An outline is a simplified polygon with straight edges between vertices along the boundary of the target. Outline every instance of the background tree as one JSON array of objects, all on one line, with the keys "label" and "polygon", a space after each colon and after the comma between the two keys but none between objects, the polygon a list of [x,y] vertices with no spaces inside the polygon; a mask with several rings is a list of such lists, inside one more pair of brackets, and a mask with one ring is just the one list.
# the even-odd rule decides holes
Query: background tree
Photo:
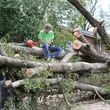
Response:
[{"label": "background tree", "polygon": [[99,34],[100,35],[102,40],[106,45],[109,49],[110,47],[110,39],[106,32],[105,28],[103,24],[103,22],[100,22],[91,15],[91,13],[88,13],[90,12],[86,10],[81,4],[78,0],[68,0],[72,5],[76,7],[79,11],[89,22],[92,26],[97,27],[97,30]]}]

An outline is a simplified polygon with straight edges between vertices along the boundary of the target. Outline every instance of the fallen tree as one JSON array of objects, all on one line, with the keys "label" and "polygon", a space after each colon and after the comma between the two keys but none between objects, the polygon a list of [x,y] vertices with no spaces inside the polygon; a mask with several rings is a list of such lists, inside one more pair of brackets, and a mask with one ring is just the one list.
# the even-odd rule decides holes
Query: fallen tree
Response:
[{"label": "fallen tree", "polygon": [[45,69],[46,67],[47,69],[48,70],[54,72],[74,72],[85,71],[93,73],[96,72],[102,72],[106,71],[105,72],[109,71],[109,62],[107,63],[91,63],[83,62],[67,63],[49,63],[39,62],[23,61],[19,59],[8,57],[4,56],[0,56],[0,64],[11,67],[21,67],[32,68],[39,67],[35,69],[29,69],[33,71],[29,73],[32,74],[33,74],[37,73],[35,74],[39,73],[39,69],[40,71]]},{"label": "fallen tree", "polygon": [[[24,85],[26,80],[28,79],[23,79],[21,80],[20,80],[13,82],[10,80],[5,81],[5,85],[8,87],[12,86],[14,88]],[[55,84],[59,83],[64,79],[60,78],[55,78],[51,79],[46,79],[45,82],[46,84],[46,82],[51,84]],[[33,81],[42,81],[44,79],[40,78],[34,78]]]},{"label": "fallen tree", "polygon": [[[94,93],[95,93],[96,90],[99,94],[105,95],[103,94],[109,94],[109,92],[107,90],[100,87],[95,86],[87,84],[83,84],[78,82],[74,82],[73,84],[73,88],[78,89],[85,91],[90,91]],[[13,82],[9,81],[5,81],[5,83],[7,87],[12,86],[14,88],[21,86],[25,84],[25,80],[27,79],[22,79],[24,80],[20,80]],[[51,79],[46,79],[45,82],[46,84],[46,82],[52,84],[56,84],[60,83],[65,79],[59,78],[55,78]],[[35,80],[33,81],[44,80],[41,78],[37,78],[32,80]]]},{"label": "fallen tree", "polygon": [[[11,43],[10,46],[16,53],[22,52],[26,52],[37,56],[44,56],[44,52],[43,48],[37,47],[30,48],[28,47],[23,46],[19,46],[19,44],[16,45]],[[66,52],[62,51],[59,57],[59,58],[63,58],[68,52]],[[73,51],[73,52],[76,56],[76,52]]]},{"label": "fallen tree", "polygon": [[100,62],[104,62],[104,63],[110,60],[110,55],[106,53],[101,53],[97,52],[94,48],[91,47],[93,46],[85,44],[78,40],[75,40],[73,44],[73,49],[77,51],[79,51],[84,54],[82,55],[86,58],[84,59],[88,59],[86,61]]},{"label": "fallen tree", "polygon": [[109,71],[109,67],[107,63],[103,64],[105,63],[94,63],[80,62],[76,62],[72,63],[47,63],[45,67],[43,66],[41,66],[39,67],[26,69],[25,75],[28,77],[31,77],[37,74],[38,74],[44,70],[47,70],[51,72],[60,73],[68,73],[66,72],[70,73],[73,73],[80,72],[79,75],[81,72],[85,72],[95,74],[93,73],[107,72]]},{"label": "fallen tree", "polygon": [[98,72],[106,71],[107,70],[108,72],[108,68],[107,64],[99,63],[94,63],[80,62],[75,62],[73,63],[60,63],[56,64],[58,63],[54,64],[49,64],[49,71],[56,72],[60,72],[58,73],[63,72],[74,72],[85,71],[93,73]]},{"label": "fallen tree", "polygon": [[23,46],[20,46],[20,44],[16,45],[15,44],[11,44],[10,47],[17,53],[21,52],[25,52],[35,55],[43,56],[44,54],[43,48],[35,47],[37,48],[31,48]]},{"label": "fallen tree", "polygon": [[[0,63],[1,65],[9,66],[9,67],[26,67],[26,68],[34,68],[34,67],[41,66],[42,65],[42,63],[39,62],[25,61],[24,60],[16,59],[17,58],[7,57],[7,56],[0,56]],[[43,64],[43,65],[45,65]]]},{"label": "fallen tree", "polygon": [[97,30],[98,32],[101,37],[102,41],[104,41],[104,42],[110,49],[110,38],[107,34],[105,29],[103,25],[103,22],[100,22],[95,19],[82,5],[80,2],[81,1],[75,0],[68,0],[72,5],[76,7],[81,14],[87,19],[92,26],[97,27]]},{"label": "fallen tree", "polygon": [[11,67],[30,68],[28,69],[27,70],[26,74],[31,77],[32,76],[36,74],[37,74],[43,70],[47,70],[49,71],[61,73],[72,72],[79,72],[83,71],[91,73],[93,73],[108,72],[109,70],[109,62],[105,63],[92,63],[82,62],[66,63],[62,62],[64,63],[56,63],[58,62],[52,63],[40,62],[24,61],[23,61],[19,59],[8,57],[4,56],[0,56],[0,64],[3,65]]},{"label": "fallen tree", "polygon": [[[89,58],[87,60],[89,61],[90,60],[94,62],[105,62],[109,60],[110,60],[110,55],[109,55],[106,53],[107,54],[99,53],[93,48],[90,47],[92,46],[83,43],[77,40],[75,42],[74,40],[73,47],[74,49],[77,50],[77,51],[75,51],[74,50],[70,52],[65,53],[67,52],[62,52],[60,56],[61,59],[63,56],[63,60],[62,58],[61,62],[66,62],[71,58],[74,56],[78,55],[78,51],[80,51],[82,53],[84,53],[80,56],[85,56],[85,58]],[[21,52],[26,52],[34,55],[43,56],[44,54],[44,53],[43,49],[38,47],[32,48],[25,47],[21,46],[12,45],[12,49],[14,49],[14,51],[18,53],[18,52],[23,51]]]}]

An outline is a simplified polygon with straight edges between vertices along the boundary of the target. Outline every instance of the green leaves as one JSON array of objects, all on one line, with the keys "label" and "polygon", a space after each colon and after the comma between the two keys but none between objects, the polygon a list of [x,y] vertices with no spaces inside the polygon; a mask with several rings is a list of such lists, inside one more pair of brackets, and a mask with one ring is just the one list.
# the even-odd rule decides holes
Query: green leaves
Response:
[{"label": "green leaves", "polygon": [[33,92],[40,90],[42,90],[44,87],[45,86],[43,80],[42,79],[34,80],[30,79],[26,79],[25,82],[25,90],[28,92],[30,92],[30,90],[35,91]]},{"label": "green leaves", "polygon": [[63,32],[59,32],[56,37],[54,42],[56,43],[54,44],[62,47],[65,48],[68,41],[69,41],[73,42],[75,39],[75,37],[70,33],[66,31],[61,31]]}]

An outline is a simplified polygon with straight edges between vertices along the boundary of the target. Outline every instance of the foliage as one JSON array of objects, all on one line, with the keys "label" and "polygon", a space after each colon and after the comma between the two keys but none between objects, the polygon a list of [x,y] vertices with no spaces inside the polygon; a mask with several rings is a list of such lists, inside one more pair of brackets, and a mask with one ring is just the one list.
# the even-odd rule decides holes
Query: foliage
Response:
[{"label": "foliage", "polygon": [[[45,89],[45,87],[50,85],[48,81],[45,81],[49,78],[47,77],[52,77],[52,75],[49,71],[45,70],[44,70],[40,72],[36,79],[26,79],[25,82],[25,87],[26,91],[30,92],[30,90],[35,91],[40,91],[44,89]],[[38,79],[37,80],[37,78],[38,78]]]},{"label": "foliage", "polygon": [[27,92],[30,92],[30,90],[35,91],[33,92],[40,90],[42,90],[43,89],[45,85],[44,84],[44,79],[37,80],[27,79],[25,81],[25,88]]},{"label": "foliage", "polygon": [[69,79],[65,79],[63,83],[63,90],[65,95],[67,95],[73,90],[74,86],[74,80],[70,78]]},{"label": "foliage", "polygon": [[62,31],[58,33],[57,34],[54,42],[56,43],[54,44],[62,47],[65,48],[67,43],[69,42],[67,41],[69,41],[73,42],[75,39],[75,37],[70,33],[66,31]]},{"label": "foliage", "polygon": [[[69,41],[74,42],[75,38],[72,34],[66,31],[60,31],[59,29],[60,25],[63,25],[68,28],[69,27],[79,27],[79,26],[84,29],[86,28],[86,23],[87,23],[84,17],[73,7],[65,0],[15,0],[0,0],[0,36],[2,39],[0,42],[2,43],[4,48],[9,56],[13,57],[14,56],[14,52],[7,44],[7,42],[11,41],[12,42],[22,42],[27,38],[34,39],[32,40],[37,40],[37,36],[40,30],[43,29],[43,25],[47,22],[51,23],[53,25],[53,29],[55,33],[55,45],[62,46],[60,47],[66,48],[66,46],[68,42]],[[20,90],[19,88],[12,90],[16,93],[15,98],[16,96],[20,98],[21,98],[21,95],[17,96],[18,94],[27,95],[26,92],[28,92],[28,94],[31,98],[31,92],[32,90],[35,94],[39,91],[46,90],[46,87],[48,87],[51,85],[46,81],[50,76],[50,78],[55,76],[52,75],[54,74],[47,71],[45,67],[44,69],[45,70],[38,74],[37,78],[29,79],[27,78],[25,81],[25,90],[21,86]],[[24,77],[21,73],[21,69],[6,68],[0,70],[1,73],[8,73],[8,75],[12,78],[9,78],[13,81],[18,80],[24,78]],[[61,88],[64,92],[65,95],[67,95],[72,91],[74,87],[74,83],[75,79],[71,76],[69,77],[65,77],[65,81],[61,83]],[[102,80],[107,78],[107,76],[103,76],[103,74],[101,75],[93,75],[85,80],[86,83],[94,84],[95,81],[98,86]],[[37,60],[35,56],[31,56],[29,53],[21,52],[20,55],[21,60]],[[13,100],[14,99],[10,99],[8,105],[12,105],[8,108],[6,109],[12,110],[12,108],[17,110],[17,108],[22,109],[22,106],[15,108],[15,104]],[[81,2],[86,8],[86,3],[90,2],[88,1],[90,0],[81,0]],[[79,60],[79,57],[75,57],[70,61],[75,61]],[[108,90],[110,90],[110,86],[107,86]],[[70,74],[72,73],[67,73]]]},{"label": "foliage", "polygon": [[2,15],[2,17],[0,17],[1,24],[0,25],[1,28],[0,31],[2,33],[2,37],[3,36],[7,37],[8,36],[7,40],[10,41],[22,41],[26,38],[28,38],[37,39],[37,35],[39,30],[38,28],[42,21],[43,21],[43,17],[45,13],[45,10],[47,3],[45,0],[42,4],[42,0],[39,0],[39,2],[35,0],[19,0],[21,1],[15,0],[5,0],[7,1],[1,0],[0,3],[1,4],[0,7],[1,8],[0,11],[0,15]]},{"label": "foliage", "polygon": [[[53,26],[55,33],[58,31],[59,25],[69,26],[76,27],[81,26],[82,28],[85,27],[85,21],[84,17],[81,16],[77,10],[73,7],[65,0],[66,1],[62,0],[39,0],[39,3],[38,0],[4,0],[0,0],[0,37],[5,37],[9,43],[9,41],[23,42],[24,39],[29,38],[34,39],[32,40],[37,40],[38,33],[43,27],[46,22],[50,22]],[[86,3],[85,0],[81,0],[81,3],[85,4]]]},{"label": "foliage", "polygon": [[70,60],[70,62],[76,62],[81,60],[82,59],[78,56],[73,56]]},{"label": "foliage", "polygon": [[[93,74],[88,77],[82,78],[82,80],[80,80],[84,83],[87,83],[93,85],[100,86],[104,86],[102,84],[108,80],[109,80],[110,74],[108,74],[100,73],[100,75],[98,74]],[[94,82],[95,82],[95,83],[94,84]]]},{"label": "foliage", "polygon": [[14,50],[12,50],[7,42],[6,38],[2,38],[4,39],[0,39],[1,46],[3,47],[8,56],[12,57],[13,55],[14,57]]}]

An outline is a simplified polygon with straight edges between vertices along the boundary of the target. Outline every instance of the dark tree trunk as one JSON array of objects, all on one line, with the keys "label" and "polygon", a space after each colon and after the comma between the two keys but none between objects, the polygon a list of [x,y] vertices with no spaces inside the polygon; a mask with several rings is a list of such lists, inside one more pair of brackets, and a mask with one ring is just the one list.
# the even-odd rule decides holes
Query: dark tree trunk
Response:
[{"label": "dark tree trunk", "polygon": [[102,23],[97,21],[88,11],[84,8],[78,0],[68,0],[73,6],[77,8],[80,13],[85,17],[92,26],[97,27],[98,31],[99,34],[106,45],[110,48],[110,39],[106,32],[106,31]]},{"label": "dark tree trunk", "polygon": [[90,61],[95,62],[104,62],[102,63],[109,62],[110,60],[110,55],[106,53],[100,53],[98,52],[93,48],[89,45],[87,45],[83,43],[78,40],[75,40],[73,44],[73,48],[77,51],[81,51],[79,52],[83,53],[83,58],[84,58],[87,60],[85,61],[92,62]]},{"label": "dark tree trunk", "polygon": [[[38,66],[41,66],[42,64],[43,63],[37,62],[38,63],[29,61],[25,61],[18,59],[4,56],[0,56],[0,64],[3,65],[10,67],[20,67],[24,68],[22,67],[30,68],[34,68]],[[44,65],[45,64],[43,64],[43,65]]]}]

